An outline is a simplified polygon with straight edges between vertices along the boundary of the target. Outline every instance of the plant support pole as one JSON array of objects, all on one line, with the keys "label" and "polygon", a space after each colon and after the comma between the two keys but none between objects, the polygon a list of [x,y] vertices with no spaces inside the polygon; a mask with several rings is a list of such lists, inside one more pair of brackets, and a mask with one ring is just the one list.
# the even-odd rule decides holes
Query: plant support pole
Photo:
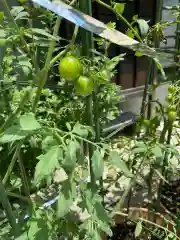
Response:
[{"label": "plant support pole", "polygon": [[[81,38],[82,48],[82,53],[83,55],[88,57],[91,58],[93,57],[93,53],[90,50],[94,48],[93,35],[93,34],[83,29],[80,29]],[[86,112],[87,124],[93,128],[93,112],[92,108],[93,102],[92,95],[91,95],[86,98]],[[90,0],[80,0],[79,3],[80,10],[86,14],[90,15],[91,17],[92,13],[92,1]],[[91,180],[92,183],[95,183],[95,180],[92,168],[92,164],[91,159],[93,155],[94,147],[93,148],[92,144],[88,144],[90,163],[89,161],[90,166],[90,170]]]}]

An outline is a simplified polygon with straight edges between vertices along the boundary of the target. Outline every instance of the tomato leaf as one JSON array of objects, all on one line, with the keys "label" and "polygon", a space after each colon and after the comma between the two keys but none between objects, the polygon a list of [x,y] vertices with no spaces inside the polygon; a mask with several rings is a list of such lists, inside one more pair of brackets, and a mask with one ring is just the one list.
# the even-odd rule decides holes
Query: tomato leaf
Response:
[{"label": "tomato leaf", "polygon": [[27,135],[28,133],[26,131],[22,131],[19,125],[15,125],[10,127],[0,136],[0,143],[4,143],[13,142],[15,141],[24,139]]},{"label": "tomato leaf", "polygon": [[128,168],[125,162],[121,160],[119,155],[116,151],[112,151],[109,156],[111,161],[112,166],[116,168],[118,168],[123,172],[126,177],[128,177],[132,178],[133,176],[133,175]]},{"label": "tomato leaf", "polygon": [[63,161],[63,165],[65,169],[66,170],[71,172],[72,171],[73,171],[76,165],[77,157],[77,150],[78,150],[80,146],[78,142],[75,140],[71,140],[73,141],[69,141],[66,149],[65,150],[65,157]]},{"label": "tomato leaf", "polygon": [[37,185],[38,184],[43,180],[45,179],[47,180],[53,173],[55,169],[59,167],[59,159],[62,158],[62,149],[59,148],[59,146],[53,146],[53,147],[49,149],[49,151],[45,154],[40,155],[40,156],[36,158],[40,160],[39,161],[36,166],[35,171],[34,179]]},{"label": "tomato leaf", "polygon": [[35,217],[34,215],[30,221],[30,226],[28,232],[28,239],[30,240],[47,239],[48,239],[48,229],[47,220],[44,219],[42,215],[42,210],[36,210]]},{"label": "tomato leaf", "polygon": [[64,182],[60,191],[60,196],[58,200],[57,207],[57,214],[59,218],[60,216],[60,218],[67,214],[70,210],[71,205],[72,207],[73,202],[74,192],[76,191],[76,187],[75,184],[71,184],[68,180],[65,182]]},{"label": "tomato leaf", "polygon": [[135,239],[136,238],[141,234],[142,230],[142,223],[139,221],[136,226],[135,230],[135,234],[134,232],[135,235]]},{"label": "tomato leaf", "polygon": [[97,180],[101,178],[103,174],[104,166],[103,158],[99,150],[97,148],[93,155],[91,160],[92,162],[92,167],[94,175]]},{"label": "tomato leaf", "polygon": [[20,125],[22,130],[27,131],[31,131],[36,130],[41,128],[41,126],[37,121],[35,118],[34,114],[33,113],[29,113],[20,117]]},{"label": "tomato leaf", "polygon": [[123,11],[124,13],[126,3],[115,3],[114,6],[114,10],[119,14],[123,14]]}]

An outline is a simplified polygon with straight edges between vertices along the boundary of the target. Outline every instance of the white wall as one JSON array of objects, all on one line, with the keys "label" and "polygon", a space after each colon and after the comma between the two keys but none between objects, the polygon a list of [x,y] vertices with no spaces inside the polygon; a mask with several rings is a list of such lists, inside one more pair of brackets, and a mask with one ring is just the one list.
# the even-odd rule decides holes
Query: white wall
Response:
[{"label": "white wall", "polygon": [[[128,90],[120,92],[125,96],[125,100],[121,103],[121,109],[125,111],[130,111],[135,113],[138,114],[140,113],[141,103],[142,105],[143,88],[141,87],[139,88]],[[168,87],[169,83],[162,83],[156,90],[154,96],[155,99],[158,99],[163,105],[166,96],[168,92]]]}]

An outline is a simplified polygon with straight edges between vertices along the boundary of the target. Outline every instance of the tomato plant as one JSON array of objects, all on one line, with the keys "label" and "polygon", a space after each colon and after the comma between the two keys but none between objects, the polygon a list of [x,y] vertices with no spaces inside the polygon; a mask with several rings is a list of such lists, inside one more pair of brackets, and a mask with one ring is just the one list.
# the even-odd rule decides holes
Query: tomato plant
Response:
[{"label": "tomato plant", "polygon": [[59,72],[61,77],[67,80],[75,80],[79,77],[82,72],[82,65],[80,61],[80,60],[73,56],[66,56],[60,61],[59,66]]},{"label": "tomato plant", "polygon": [[80,76],[77,80],[75,84],[75,88],[77,93],[82,96],[87,96],[91,94],[94,89],[94,82],[92,78],[84,76]]}]

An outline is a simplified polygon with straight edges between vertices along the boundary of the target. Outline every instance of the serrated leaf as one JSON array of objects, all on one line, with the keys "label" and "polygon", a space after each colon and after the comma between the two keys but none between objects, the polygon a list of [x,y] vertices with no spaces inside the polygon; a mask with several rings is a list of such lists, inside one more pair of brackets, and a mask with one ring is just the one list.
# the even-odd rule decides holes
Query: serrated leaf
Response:
[{"label": "serrated leaf", "polygon": [[41,210],[36,210],[35,216],[30,220],[30,226],[28,232],[28,239],[31,240],[48,239],[48,229],[47,220],[45,219],[43,219],[42,215]]},{"label": "serrated leaf", "polygon": [[29,17],[29,13],[25,11],[24,11],[20,12],[20,13],[16,15],[15,19],[16,21],[20,19],[22,20],[23,19],[27,19]]},{"label": "serrated leaf", "polygon": [[105,223],[108,223],[109,222],[109,218],[107,213],[105,209],[102,205],[101,202],[95,202],[94,207],[95,213],[95,217],[99,220]]},{"label": "serrated leaf", "polygon": [[24,131],[22,131],[19,125],[14,125],[16,126],[13,126],[9,128],[6,130],[5,131],[0,137],[0,143],[5,143],[12,142],[24,139],[27,135],[28,133]]},{"label": "serrated leaf", "polygon": [[107,70],[111,71],[118,65],[120,61],[126,54],[120,54],[120,55],[113,58],[106,63],[106,66]]},{"label": "serrated leaf", "polygon": [[57,41],[58,40],[60,39],[57,37],[55,37],[43,29],[36,28],[32,28],[30,29],[32,33],[38,34],[44,36],[44,37],[48,37],[49,38]]},{"label": "serrated leaf", "polygon": [[77,125],[76,123],[74,127],[73,128],[72,133],[74,133],[78,135],[83,137],[87,137],[88,135],[88,131],[86,127],[82,125],[77,123]]},{"label": "serrated leaf", "polygon": [[74,193],[73,192],[77,190],[73,188],[76,186],[69,184],[71,183],[67,180],[65,183],[64,182],[60,191],[60,196],[58,200],[57,210],[57,214],[59,218],[63,217],[65,215],[70,211],[70,207],[72,206],[73,202],[73,197]]},{"label": "serrated leaf", "polygon": [[54,146],[57,146],[58,144],[57,140],[55,139],[51,136],[47,136],[47,137],[43,139],[42,144],[42,148],[43,152],[47,152],[48,150]]},{"label": "serrated leaf", "polygon": [[126,3],[115,3],[114,6],[114,10],[119,14],[123,14],[123,11],[124,13]]},{"label": "serrated leaf", "polygon": [[129,29],[127,32],[127,35],[131,38],[133,39],[134,37],[135,36],[133,31]]},{"label": "serrated leaf", "polygon": [[29,59],[26,55],[21,55],[17,57],[18,62],[18,66],[22,69],[24,74],[26,75],[24,76],[28,76],[32,70],[32,65]]},{"label": "serrated leaf", "polygon": [[31,131],[36,130],[41,128],[40,124],[39,124],[35,118],[34,114],[32,113],[28,113],[28,114],[20,116],[20,121],[19,119],[21,128],[24,131]]},{"label": "serrated leaf", "polygon": [[112,151],[109,156],[111,161],[112,166],[116,168],[118,168],[123,172],[126,177],[128,177],[132,178],[133,176],[133,175],[130,171],[125,162],[121,160],[119,155],[116,151]]},{"label": "serrated leaf", "polygon": [[24,11],[24,7],[22,6],[13,6],[11,10],[11,13],[15,18],[20,12]]},{"label": "serrated leaf", "polygon": [[136,226],[135,230],[135,234],[134,232],[135,235],[135,239],[136,238],[141,234],[142,230],[142,223],[139,221]]},{"label": "serrated leaf", "polygon": [[52,176],[53,173],[55,169],[59,167],[59,159],[62,158],[62,149],[58,146],[54,146],[45,154],[43,154],[36,158],[40,160],[39,161],[36,166],[35,171],[34,179],[37,184],[39,184],[42,180],[47,179]]},{"label": "serrated leaf", "polygon": [[97,148],[96,150],[93,154],[91,161],[92,161],[92,167],[94,175],[97,180],[101,178],[103,176],[104,166],[103,158],[99,150]]},{"label": "serrated leaf", "polygon": [[63,163],[64,168],[68,171],[73,171],[76,165],[77,158],[76,154],[78,149],[79,149],[80,146],[78,142],[74,140],[73,141],[69,141],[69,142],[66,149],[65,156]]}]

